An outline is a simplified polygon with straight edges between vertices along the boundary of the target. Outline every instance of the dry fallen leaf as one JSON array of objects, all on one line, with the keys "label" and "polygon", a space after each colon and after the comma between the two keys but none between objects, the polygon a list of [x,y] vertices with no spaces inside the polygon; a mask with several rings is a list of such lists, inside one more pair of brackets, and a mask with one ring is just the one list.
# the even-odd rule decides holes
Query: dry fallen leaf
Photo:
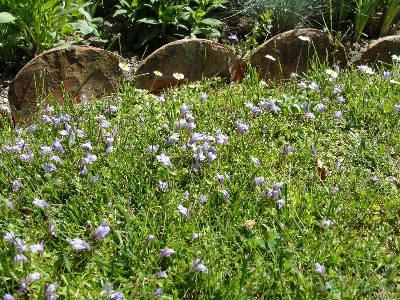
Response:
[{"label": "dry fallen leaf", "polygon": [[319,177],[320,175],[321,180],[325,180],[327,175],[326,172],[327,171],[325,166],[323,165],[322,161],[318,158],[317,157],[316,162],[318,173]]}]

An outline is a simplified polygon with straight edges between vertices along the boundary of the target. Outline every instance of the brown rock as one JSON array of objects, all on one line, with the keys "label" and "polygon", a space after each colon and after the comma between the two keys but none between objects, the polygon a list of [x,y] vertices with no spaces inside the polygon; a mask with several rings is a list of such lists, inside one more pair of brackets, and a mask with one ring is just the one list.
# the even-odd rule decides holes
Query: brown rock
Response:
[{"label": "brown rock", "polygon": [[[297,29],[285,32],[274,37],[265,42],[257,51],[250,56],[250,65],[258,71],[259,79],[266,79],[277,80],[281,78],[289,78],[293,72],[300,74],[307,71],[314,59],[318,57],[319,61],[324,64],[327,57],[329,64],[338,64],[342,67],[346,66],[347,61],[344,48],[339,42],[335,42],[328,34],[316,29]],[[299,39],[299,35],[310,39],[310,42]],[[275,61],[267,58],[266,55],[269,55],[276,59]]]},{"label": "brown rock", "polygon": [[104,93],[108,94],[114,91],[119,78],[121,78],[122,72],[118,66],[122,58],[109,52],[108,51],[100,61],[104,51],[95,47],[79,46],[70,46],[52,49],[39,55],[28,63],[16,76],[11,83],[9,89],[8,98],[12,111],[14,122],[18,122],[20,119],[29,119],[35,115],[39,101],[47,102],[49,97],[53,96],[61,106],[63,103],[63,94],[61,85],[67,94],[72,95],[78,90],[79,86],[94,67],[96,67],[82,88],[76,95],[74,101],[78,102],[82,95],[89,97],[98,97]]},{"label": "brown rock", "polygon": [[356,65],[369,65],[371,68],[373,64],[378,63],[383,63],[387,69],[391,69],[393,62],[392,55],[396,55],[400,56],[400,35],[394,35],[381,38],[371,43],[362,49],[362,50],[350,61]]},{"label": "brown rock", "polygon": [[[156,93],[160,92],[164,89],[175,86],[187,81],[190,82],[202,80],[204,78],[211,78],[215,76],[223,78],[228,82],[232,80],[240,81],[243,76],[243,65],[236,58],[232,50],[222,45],[212,41],[203,39],[185,39],[170,43],[156,50],[143,61],[138,67],[136,72],[135,83],[138,88],[145,89]],[[179,81],[173,77],[173,73],[179,73],[183,74],[185,79]],[[162,76],[155,75],[153,71],[160,71]]]}]

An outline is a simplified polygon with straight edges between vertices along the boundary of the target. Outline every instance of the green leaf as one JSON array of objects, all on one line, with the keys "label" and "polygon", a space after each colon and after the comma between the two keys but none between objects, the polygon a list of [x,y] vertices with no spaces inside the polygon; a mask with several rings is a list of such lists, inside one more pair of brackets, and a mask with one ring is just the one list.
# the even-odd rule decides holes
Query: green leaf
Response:
[{"label": "green leaf", "polygon": [[193,32],[194,35],[203,34],[207,36],[214,37],[218,37],[220,36],[220,32],[217,30],[213,28],[196,28]]},{"label": "green leaf", "polygon": [[88,23],[83,20],[77,20],[79,21],[70,24],[74,29],[75,30],[79,31],[83,34],[85,35],[90,33],[94,30],[93,29]]},{"label": "green leaf", "polygon": [[0,12],[0,23],[13,23],[17,18],[13,16],[13,15],[7,12]]},{"label": "green leaf", "polygon": [[160,22],[161,21],[154,19],[156,18],[143,18],[136,21],[140,23],[153,24],[159,24]]},{"label": "green leaf", "polygon": [[117,16],[121,14],[124,14],[128,12],[128,10],[124,9],[120,9],[116,10],[113,16],[113,17]]},{"label": "green leaf", "polygon": [[212,18],[208,18],[203,20],[199,23],[202,24],[203,24],[211,26],[219,26],[223,23],[222,22],[216,19]]},{"label": "green leaf", "polygon": [[92,18],[89,13],[85,11],[81,6],[79,9],[78,9],[81,14],[85,16],[85,17],[90,23],[92,20]]},{"label": "green leaf", "polygon": [[170,13],[165,13],[160,16],[160,19],[165,22],[177,22],[177,20],[174,14]]},{"label": "green leaf", "polygon": [[93,24],[98,25],[100,24],[104,22],[102,21],[104,21],[102,17],[96,17],[98,18],[93,18],[91,22]]}]

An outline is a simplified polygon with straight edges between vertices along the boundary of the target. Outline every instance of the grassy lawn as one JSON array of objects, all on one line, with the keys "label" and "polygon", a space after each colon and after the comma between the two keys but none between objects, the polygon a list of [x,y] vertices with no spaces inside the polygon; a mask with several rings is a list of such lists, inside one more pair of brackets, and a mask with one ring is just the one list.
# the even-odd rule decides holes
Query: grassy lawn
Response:
[{"label": "grassy lawn", "polygon": [[368,69],[328,70],[323,66],[314,67],[308,74],[295,77],[280,86],[260,81],[251,71],[242,84],[226,84],[214,79],[167,90],[162,97],[156,97],[125,82],[120,93],[111,98],[95,100],[89,105],[45,106],[39,113],[40,122],[14,129],[3,119],[4,128],[0,132],[0,204],[1,239],[0,244],[0,296],[20,299],[122,299],[147,299],[155,297],[162,299],[397,299],[400,295],[399,253],[400,179],[400,84],[399,65],[395,63],[390,77],[377,69],[371,75]]}]

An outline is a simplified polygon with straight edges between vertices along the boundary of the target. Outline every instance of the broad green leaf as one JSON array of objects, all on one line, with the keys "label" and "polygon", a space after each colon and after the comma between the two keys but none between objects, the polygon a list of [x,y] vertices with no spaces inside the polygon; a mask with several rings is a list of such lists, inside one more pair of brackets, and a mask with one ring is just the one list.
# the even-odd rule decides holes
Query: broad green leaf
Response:
[{"label": "broad green leaf", "polygon": [[143,18],[136,21],[140,23],[153,24],[158,24],[161,22],[159,21],[154,18]]},{"label": "broad green leaf", "polygon": [[92,18],[88,12],[86,11],[82,8],[82,7],[78,9],[81,14],[85,16],[85,17],[90,23],[92,20]]},{"label": "broad green leaf", "polygon": [[69,24],[74,28],[74,29],[79,31],[85,35],[91,33],[93,30],[93,28],[86,22],[82,20],[78,20],[77,22]]},{"label": "broad green leaf", "polygon": [[104,21],[102,17],[96,17],[98,18],[93,18],[91,22],[93,24],[97,25],[103,23],[103,21]]},{"label": "broad green leaf", "polygon": [[222,22],[216,19],[212,18],[208,18],[203,20],[199,23],[212,26],[219,26],[223,23]]},{"label": "broad green leaf", "polygon": [[116,10],[113,16],[113,17],[117,16],[121,14],[124,14],[128,12],[126,9],[119,9],[117,10]]},{"label": "broad green leaf", "polygon": [[0,12],[0,23],[10,23],[14,22],[14,20],[18,19],[11,14],[7,12]]}]

